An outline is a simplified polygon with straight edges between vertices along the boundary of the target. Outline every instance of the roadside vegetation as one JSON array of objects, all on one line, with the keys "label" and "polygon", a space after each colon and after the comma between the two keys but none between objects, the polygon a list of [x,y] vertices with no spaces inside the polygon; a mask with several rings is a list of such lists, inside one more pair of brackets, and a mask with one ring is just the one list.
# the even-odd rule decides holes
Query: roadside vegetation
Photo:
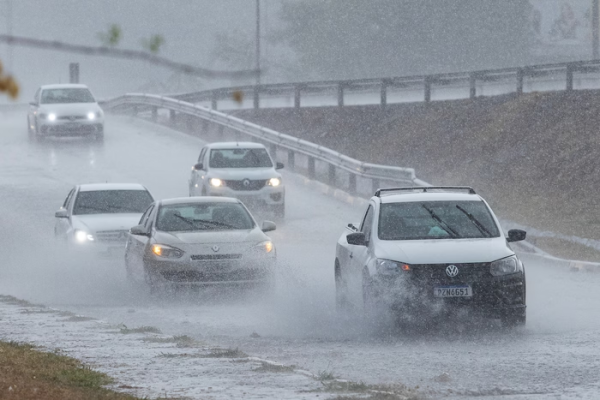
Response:
[{"label": "roadside vegetation", "polygon": [[31,345],[8,342],[0,342],[0,398],[25,400],[30,399],[62,400],[81,399],[115,399],[134,400],[139,398],[134,396],[115,392],[104,387],[113,382],[111,378],[104,374],[93,370],[75,359],[54,353],[50,353],[37,350]]}]

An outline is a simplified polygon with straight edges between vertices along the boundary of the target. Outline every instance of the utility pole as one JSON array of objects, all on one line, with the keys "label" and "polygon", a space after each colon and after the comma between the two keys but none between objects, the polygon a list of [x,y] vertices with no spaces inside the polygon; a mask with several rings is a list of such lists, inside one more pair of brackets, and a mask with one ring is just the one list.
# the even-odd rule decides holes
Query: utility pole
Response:
[{"label": "utility pole", "polygon": [[592,0],[592,44],[593,48],[592,51],[593,59],[599,59],[599,54],[600,48],[599,21],[600,15],[599,0]]},{"label": "utility pole", "polygon": [[260,85],[261,81],[260,70],[261,67],[260,62],[261,47],[260,40],[260,0],[256,0],[256,37],[255,42],[256,46],[255,53],[256,60],[255,64],[256,70],[256,85]]}]

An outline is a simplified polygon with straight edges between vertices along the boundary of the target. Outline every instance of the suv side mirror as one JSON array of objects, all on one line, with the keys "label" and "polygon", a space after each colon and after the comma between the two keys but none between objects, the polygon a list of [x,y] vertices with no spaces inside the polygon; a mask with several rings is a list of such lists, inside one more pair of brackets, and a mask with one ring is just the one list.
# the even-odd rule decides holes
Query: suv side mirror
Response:
[{"label": "suv side mirror", "polygon": [[130,229],[130,232],[132,235],[147,236],[149,235],[144,226],[142,225],[138,225],[136,226],[135,226]]},{"label": "suv side mirror", "polygon": [[198,163],[193,166],[194,171],[195,170],[203,170],[204,168],[204,167],[202,163]]},{"label": "suv side mirror", "polygon": [[347,235],[346,237],[348,244],[360,246],[365,246],[367,245],[365,235],[363,232],[355,232],[357,233],[352,233]]},{"label": "suv side mirror", "polygon": [[282,169],[284,168],[284,164],[280,162],[276,162],[276,166],[275,169],[277,170]]},{"label": "suv side mirror", "polygon": [[55,217],[58,218],[68,218],[68,211],[65,209],[61,209],[57,211],[56,210]]},{"label": "suv side mirror", "polygon": [[522,230],[516,229],[512,229],[508,231],[508,236],[507,241],[510,242],[515,242],[525,240],[526,236],[526,232]]},{"label": "suv side mirror", "polygon": [[276,230],[276,225],[274,222],[270,221],[263,221],[261,228],[261,229],[263,232],[267,232]]}]

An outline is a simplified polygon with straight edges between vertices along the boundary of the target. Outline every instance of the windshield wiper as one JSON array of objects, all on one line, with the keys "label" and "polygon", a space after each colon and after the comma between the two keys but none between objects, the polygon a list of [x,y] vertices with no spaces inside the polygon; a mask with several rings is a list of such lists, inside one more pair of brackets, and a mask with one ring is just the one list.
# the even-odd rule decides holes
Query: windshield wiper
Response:
[{"label": "windshield wiper", "polygon": [[[108,211],[106,209],[92,206],[80,205],[79,204],[76,208],[77,210],[86,209],[98,211],[105,213]],[[76,215],[80,213],[74,213]]]},{"label": "windshield wiper", "polygon": [[233,229],[238,229],[238,228],[232,225],[220,222],[215,221],[211,221],[199,219],[197,220],[193,220],[196,222],[200,222],[208,225],[211,224],[214,226],[218,226],[225,227]]},{"label": "windshield wiper", "polygon": [[478,220],[470,213],[460,206],[456,204],[456,208],[458,209],[466,215],[473,224],[477,227],[481,234],[487,237],[491,237],[492,235],[490,231]]},{"label": "windshield wiper", "polygon": [[432,209],[428,208],[425,204],[421,204],[424,209],[426,209],[432,218],[433,219],[438,222],[439,227],[441,228],[448,233],[451,237],[458,238],[461,236],[453,229],[435,213]]}]

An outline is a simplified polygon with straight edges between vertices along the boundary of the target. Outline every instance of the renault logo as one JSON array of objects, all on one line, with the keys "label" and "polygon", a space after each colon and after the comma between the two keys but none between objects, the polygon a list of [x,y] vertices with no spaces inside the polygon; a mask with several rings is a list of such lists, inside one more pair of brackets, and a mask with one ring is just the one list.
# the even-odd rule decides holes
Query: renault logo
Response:
[{"label": "renault logo", "polygon": [[459,271],[458,267],[455,265],[448,265],[446,269],[446,274],[450,277],[454,277],[458,275]]},{"label": "renault logo", "polygon": [[244,187],[248,187],[250,184],[251,183],[249,179],[244,179],[242,183]]},{"label": "renault logo", "polygon": [[213,248],[211,249],[215,252],[218,252],[220,248],[218,247],[220,246],[215,245],[211,247]]}]

